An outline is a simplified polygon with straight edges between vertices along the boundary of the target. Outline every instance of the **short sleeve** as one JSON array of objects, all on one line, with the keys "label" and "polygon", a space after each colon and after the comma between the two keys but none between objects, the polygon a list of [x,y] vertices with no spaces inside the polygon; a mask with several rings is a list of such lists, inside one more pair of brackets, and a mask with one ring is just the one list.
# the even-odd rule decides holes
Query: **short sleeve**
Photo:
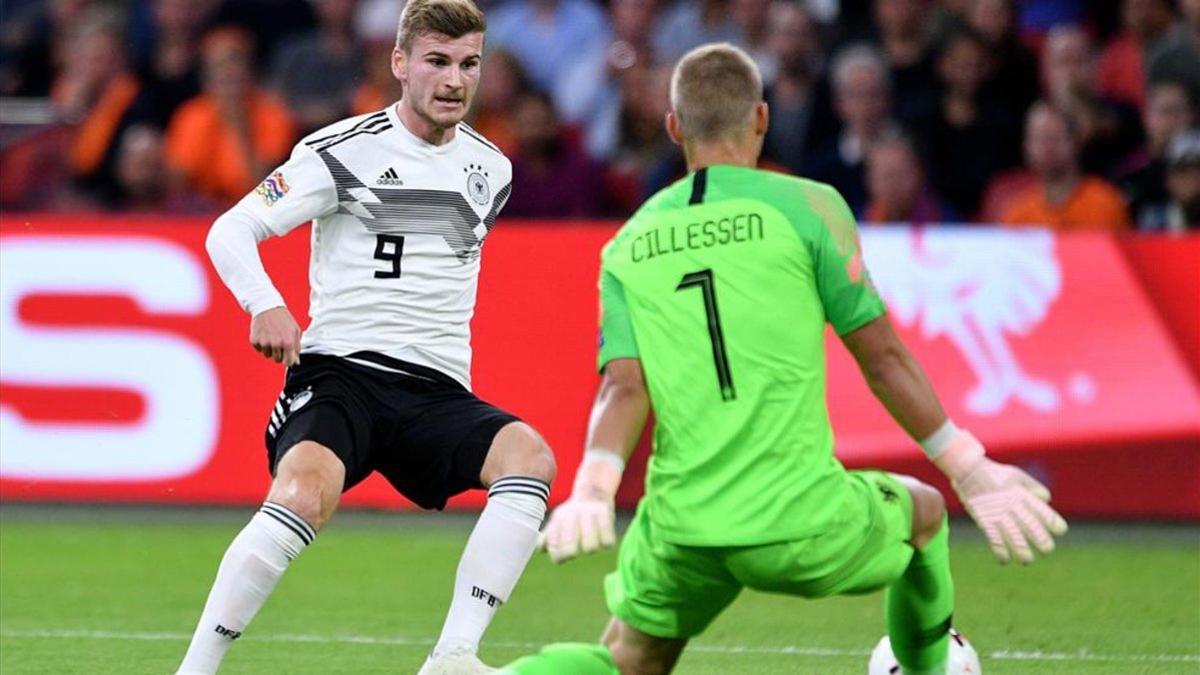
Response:
[{"label": "short sleeve", "polygon": [[827,319],[839,336],[843,336],[886,313],[886,307],[872,284],[862,258],[860,237],[852,212],[843,198],[832,188],[823,185],[813,204],[822,224],[812,244],[816,282],[821,300]]},{"label": "short sleeve", "polygon": [[333,213],[338,205],[337,192],[330,172],[315,151],[303,144],[297,144],[287,161],[273,171],[256,187],[241,200],[239,206],[247,209],[264,222],[275,235],[282,235],[311,220]]},{"label": "short sleeve", "polygon": [[608,363],[618,358],[635,358],[639,356],[633,329],[623,286],[611,272],[602,270],[599,283],[600,297],[600,317],[598,370],[602,372]]}]

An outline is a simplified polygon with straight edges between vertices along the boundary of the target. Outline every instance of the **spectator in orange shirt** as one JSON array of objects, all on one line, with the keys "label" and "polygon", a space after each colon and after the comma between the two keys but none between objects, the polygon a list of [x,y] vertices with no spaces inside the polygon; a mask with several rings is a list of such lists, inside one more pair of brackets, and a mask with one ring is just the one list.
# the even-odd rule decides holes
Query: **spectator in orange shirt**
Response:
[{"label": "spectator in orange shirt", "polygon": [[231,202],[248,192],[270,168],[285,160],[295,139],[295,126],[287,110],[258,86],[254,78],[252,57],[253,45],[250,36],[240,29],[224,28],[215,31],[205,38],[202,49],[203,93],[181,106],[172,119],[168,129],[166,143],[167,161],[177,180],[185,182],[206,196]]},{"label": "spectator in orange shirt", "polygon": [[1026,123],[1024,149],[1027,164],[1037,177],[1036,182],[1016,195],[1002,218],[1002,222],[1013,225],[1044,225],[1060,230],[1127,230],[1131,224],[1127,208],[1117,188],[1100,178],[1083,174],[1080,169],[1077,143],[1070,120],[1064,113],[1042,101],[1031,107]]}]

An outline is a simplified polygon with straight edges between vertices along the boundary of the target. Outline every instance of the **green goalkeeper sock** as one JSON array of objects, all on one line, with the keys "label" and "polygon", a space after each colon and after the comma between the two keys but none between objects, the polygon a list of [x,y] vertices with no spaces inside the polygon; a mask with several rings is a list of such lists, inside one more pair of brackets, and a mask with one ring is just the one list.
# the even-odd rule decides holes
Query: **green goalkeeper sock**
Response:
[{"label": "green goalkeeper sock", "polygon": [[536,654],[523,657],[501,669],[498,675],[560,675],[566,673],[577,675],[619,675],[619,671],[609,651],[603,644],[560,643],[548,645]]},{"label": "green goalkeeper sock", "polygon": [[940,531],[920,550],[915,552],[902,577],[887,589],[886,608],[889,635],[894,653],[905,674],[944,673],[948,654],[949,637],[954,600],[948,548],[948,521],[944,519]]}]

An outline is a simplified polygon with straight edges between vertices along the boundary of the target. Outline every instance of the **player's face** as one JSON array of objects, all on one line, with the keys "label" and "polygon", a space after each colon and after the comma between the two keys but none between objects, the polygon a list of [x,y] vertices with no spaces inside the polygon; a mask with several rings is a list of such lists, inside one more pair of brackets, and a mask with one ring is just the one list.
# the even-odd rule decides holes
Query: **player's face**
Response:
[{"label": "player's face", "polygon": [[484,38],[483,33],[470,33],[457,38],[435,33],[415,36],[408,52],[398,49],[393,52],[393,73],[402,83],[404,92],[401,104],[409,107],[419,116],[436,128],[447,129],[459,123],[466,114],[479,82]]}]

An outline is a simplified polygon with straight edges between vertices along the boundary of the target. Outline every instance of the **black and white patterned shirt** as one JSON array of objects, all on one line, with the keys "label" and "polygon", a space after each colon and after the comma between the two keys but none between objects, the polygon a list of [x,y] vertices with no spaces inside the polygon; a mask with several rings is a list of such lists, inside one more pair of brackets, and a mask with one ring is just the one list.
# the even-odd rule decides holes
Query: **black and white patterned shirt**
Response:
[{"label": "black and white patterned shirt", "polygon": [[[266,225],[270,235],[281,235],[313,219],[310,271],[310,324],[303,334],[302,352],[342,355],[366,350],[435,369],[470,387],[470,321],[474,311],[482,245],[511,191],[512,163],[495,146],[465,124],[458,125],[453,139],[442,145],[431,145],[406,130],[392,106],[385,110],[344,120],[312,134],[296,145],[290,158],[233,209]],[[253,305],[229,284],[248,309]]]}]

